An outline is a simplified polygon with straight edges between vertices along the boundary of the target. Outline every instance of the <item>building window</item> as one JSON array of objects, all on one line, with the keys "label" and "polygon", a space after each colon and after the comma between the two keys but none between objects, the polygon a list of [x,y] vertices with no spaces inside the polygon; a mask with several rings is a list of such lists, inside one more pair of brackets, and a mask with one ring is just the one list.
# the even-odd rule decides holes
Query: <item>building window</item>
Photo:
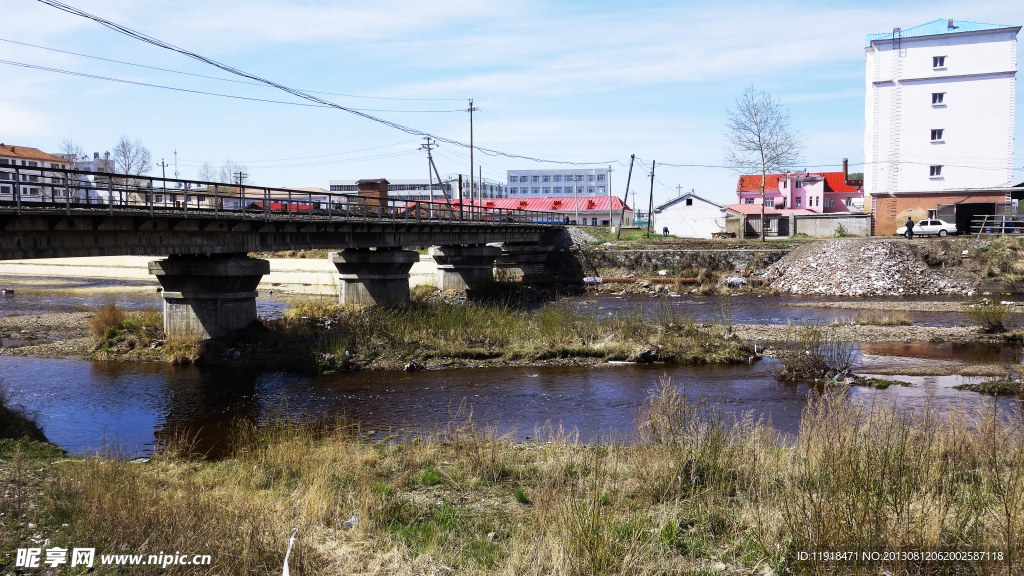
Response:
[{"label": "building window", "polygon": [[941,177],[942,165],[931,165],[930,168],[930,177],[936,178],[937,177]]},{"label": "building window", "polygon": [[774,207],[775,198],[764,198],[764,203],[766,207]]},{"label": "building window", "polygon": [[561,182],[562,176],[560,175],[555,175],[551,178],[553,178],[553,182]]},{"label": "building window", "polygon": [[606,189],[604,186],[600,186],[598,187],[597,188],[597,193],[602,195],[606,193]]},{"label": "building window", "polygon": [[553,192],[556,194],[561,194],[562,192],[562,187],[554,187]]},{"label": "building window", "polygon": [[831,208],[835,206],[835,198],[826,198],[825,201],[825,207],[827,208]]},{"label": "building window", "polygon": [[551,188],[549,187],[544,187],[543,189],[543,193],[546,194],[550,194],[551,192]]},{"label": "building window", "polygon": [[514,183],[518,182],[518,177],[516,176],[510,176],[510,182]]},{"label": "building window", "polygon": [[944,93],[932,93],[932,105],[940,105],[944,103]]},{"label": "building window", "polygon": [[158,203],[162,203],[163,201],[163,195],[155,195],[155,202]]},{"label": "building window", "polygon": [[594,187],[591,187],[587,188],[587,193],[592,195],[593,194],[595,193],[595,189]]},{"label": "building window", "polygon": [[754,198],[744,198],[744,204],[754,204]]},{"label": "building window", "polygon": [[688,206],[692,206],[693,202],[693,199],[691,198],[687,198],[685,201],[685,205]]},{"label": "building window", "polygon": [[[33,161],[29,161],[28,163],[27,161],[27,166],[32,167],[37,167],[38,165],[38,163]],[[23,163],[24,165],[24,162]]]},{"label": "building window", "polygon": [[794,188],[797,189],[801,189],[803,188],[802,183],[801,181],[795,181],[794,184]]},{"label": "building window", "polygon": [[943,135],[944,129],[931,129],[931,141],[935,142],[936,141],[943,141]]},{"label": "building window", "polygon": [[0,159],[0,165],[9,165],[10,163],[11,162],[7,159]]},{"label": "building window", "polygon": [[513,187],[510,189],[510,193],[513,194],[518,194],[518,189],[517,187]]},{"label": "building window", "polygon": [[595,175],[591,174],[592,175],[587,175],[587,181],[593,182],[594,180],[595,182]]},{"label": "building window", "polygon": [[11,193],[11,187],[7,186],[3,186],[1,187],[0,188],[0,193],[6,194]]},{"label": "building window", "polygon": [[796,208],[800,208],[802,205],[802,198],[800,197],[796,197],[795,200],[795,206]]},{"label": "building window", "polygon": [[845,206],[850,207],[852,207],[854,198],[852,197],[846,197],[845,200]]},{"label": "building window", "polygon": [[597,226],[597,218],[592,218],[591,221],[591,225],[593,226]]},{"label": "building window", "polygon": [[597,181],[598,181],[602,182],[606,180],[606,175],[604,174],[601,174],[597,175]]},{"label": "building window", "polygon": [[550,182],[551,180],[550,176],[549,175],[545,175],[542,177],[542,181],[545,182]]},{"label": "building window", "polygon": [[934,56],[933,59],[933,68],[938,69],[945,68],[945,56]]},{"label": "building window", "polygon": [[0,172],[0,180],[10,180],[12,175],[9,173],[4,172]]},{"label": "building window", "polygon": [[532,182],[539,182],[539,176],[535,175],[533,176],[532,177]]},{"label": "building window", "polygon": [[532,189],[532,193],[535,194],[539,194],[540,192],[540,188],[538,187],[533,187]]}]

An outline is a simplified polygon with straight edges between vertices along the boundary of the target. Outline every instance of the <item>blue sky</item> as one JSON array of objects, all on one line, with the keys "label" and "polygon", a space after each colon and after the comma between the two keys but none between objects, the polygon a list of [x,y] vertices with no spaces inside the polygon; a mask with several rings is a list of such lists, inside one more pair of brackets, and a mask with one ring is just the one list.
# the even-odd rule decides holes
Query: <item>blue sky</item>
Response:
[{"label": "blue sky", "polygon": [[[622,197],[630,153],[650,162],[721,165],[726,111],[745,87],[751,84],[781,99],[806,142],[805,165],[813,170],[840,169],[842,158],[863,162],[864,96],[864,35],[943,18],[1024,25],[1024,3],[1017,1],[793,3],[781,2],[521,2],[380,0],[376,2],[163,1],[75,0],[72,5],[178,46],[291,87],[345,95],[320,95],[348,107],[388,111],[370,113],[453,139],[469,142],[468,114],[461,111],[475,98],[475,141],[480,146],[544,159],[612,163],[612,192]],[[327,186],[330,179],[425,178],[427,169],[419,138],[341,111],[206,96],[0,65],[0,141],[55,152],[69,136],[88,153],[108,151],[122,134],[143,141],[156,159],[172,163],[175,149],[182,178],[194,177],[201,163],[244,162],[255,182],[268,186]],[[129,38],[93,23],[29,0],[0,0],[5,25],[0,34],[0,59],[132,81],[246,97],[300,102],[274,89],[135,67],[28,47],[12,41],[195,74],[238,79],[209,66]],[[734,201],[735,174],[722,168],[662,168],[656,171],[655,202],[673,197],[678,186],[718,201]],[[505,170],[554,166],[476,154],[487,178],[505,181]],[[434,158],[442,174],[468,171],[468,151],[443,144]],[[631,188],[646,200],[649,182],[635,169]],[[1024,151],[1016,146],[1014,181],[1024,180]],[[1017,140],[1024,134],[1024,122],[1016,122]]]}]

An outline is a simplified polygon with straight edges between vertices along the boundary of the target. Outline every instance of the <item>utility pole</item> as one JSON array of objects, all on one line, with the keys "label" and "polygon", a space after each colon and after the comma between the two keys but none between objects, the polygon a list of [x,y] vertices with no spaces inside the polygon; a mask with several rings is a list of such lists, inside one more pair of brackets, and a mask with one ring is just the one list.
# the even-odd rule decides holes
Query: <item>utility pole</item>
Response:
[{"label": "utility pole", "polygon": [[[175,180],[180,179],[180,177],[178,169],[177,156],[177,152],[175,148],[174,153],[174,165],[175,169],[174,174]],[[176,183],[176,187],[180,187],[180,183]]]},{"label": "utility pole", "polygon": [[577,183],[580,179],[580,175],[573,175],[574,189],[574,193],[575,215],[575,222],[576,226],[580,225],[579,219],[578,198],[578,185]]},{"label": "utility pole", "polygon": [[463,219],[463,181],[462,174],[459,174],[458,177],[459,204],[459,218],[461,223]]},{"label": "utility pole", "polygon": [[245,173],[240,171],[232,174],[237,178],[237,183],[240,191],[244,180],[248,176],[247,173]]},{"label": "utility pole", "polygon": [[164,196],[166,193],[166,168],[168,165],[162,157],[160,165],[158,164],[162,169],[163,183],[163,187],[162,185]]},{"label": "utility pole", "polygon": [[437,145],[436,143],[432,143],[431,138],[428,136],[425,137],[426,143],[421,145],[419,149],[427,151],[428,159],[428,182],[429,198],[428,219],[433,217],[434,200],[433,189],[433,175],[431,171],[432,163],[431,149]]},{"label": "utility pole", "polygon": [[612,169],[609,164],[606,180],[606,184],[608,193],[609,203],[609,227],[613,226],[613,214],[612,197],[613,199],[611,184],[611,175]]},{"label": "utility pole", "polygon": [[651,180],[649,202],[648,222],[647,227],[647,234],[646,236],[649,240],[650,236],[651,227],[653,219],[653,189],[655,173],[655,161],[652,160]]},{"label": "utility pole", "polygon": [[479,197],[481,198],[481,204],[484,197],[485,191],[482,174],[482,166],[478,166],[478,182],[480,189]]},{"label": "utility pole", "polygon": [[469,107],[467,110],[470,115],[470,190],[471,212],[471,217],[472,219],[473,199],[475,189],[473,169],[474,169],[474,152],[473,129],[473,112],[478,109],[473,106],[473,99],[469,99]]},{"label": "utility pole", "polygon": [[[623,224],[624,216],[630,192],[629,188],[631,181],[631,175],[633,166],[635,159],[635,155],[631,155],[631,160],[627,180],[627,184],[623,200],[623,204],[620,216],[620,224],[617,232],[616,239],[619,239],[621,233],[621,229]],[[635,198],[635,190],[634,192],[634,200]],[[634,215],[635,213],[635,206],[634,208]]]},{"label": "utility pole", "polygon": [[677,197],[681,196],[681,185],[677,185]]}]

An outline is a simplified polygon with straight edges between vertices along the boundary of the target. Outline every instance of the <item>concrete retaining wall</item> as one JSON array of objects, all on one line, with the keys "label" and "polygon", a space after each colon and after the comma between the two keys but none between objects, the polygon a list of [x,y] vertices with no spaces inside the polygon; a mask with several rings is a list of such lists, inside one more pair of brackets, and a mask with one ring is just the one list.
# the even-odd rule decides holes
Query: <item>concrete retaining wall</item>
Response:
[{"label": "concrete retaining wall", "polygon": [[682,274],[690,274],[699,269],[707,269],[715,271],[724,271],[766,267],[789,253],[789,247],[780,249],[718,249],[696,250],[597,250],[581,252],[580,258],[585,270],[588,274],[599,275],[595,269],[613,269],[620,268],[642,274],[653,275],[659,270],[668,270],[667,276],[678,276]]},{"label": "concrete retaining wall", "polygon": [[803,233],[813,237],[835,237],[840,225],[844,228],[847,235],[865,237],[870,235],[871,214],[834,213],[830,214],[796,215],[791,216],[792,223],[791,230],[792,234]]}]

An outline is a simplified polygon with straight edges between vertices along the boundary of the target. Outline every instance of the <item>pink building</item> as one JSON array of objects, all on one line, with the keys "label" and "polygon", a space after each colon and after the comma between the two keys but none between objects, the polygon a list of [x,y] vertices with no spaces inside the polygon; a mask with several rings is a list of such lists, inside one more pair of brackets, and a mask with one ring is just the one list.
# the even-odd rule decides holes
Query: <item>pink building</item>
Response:
[{"label": "pink building", "polygon": [[[861,181],[849,181],[842,172],[806,173],[801,172],[790,174],[772,174],[767,176],[765,191],[765,205],[782,211],[784,215],[792,213],[818,213],[863,212],[864,199]],[[761,204],[760,188],[761,175],[744,175],[739,178],[737,193],[740,204]]]}]

